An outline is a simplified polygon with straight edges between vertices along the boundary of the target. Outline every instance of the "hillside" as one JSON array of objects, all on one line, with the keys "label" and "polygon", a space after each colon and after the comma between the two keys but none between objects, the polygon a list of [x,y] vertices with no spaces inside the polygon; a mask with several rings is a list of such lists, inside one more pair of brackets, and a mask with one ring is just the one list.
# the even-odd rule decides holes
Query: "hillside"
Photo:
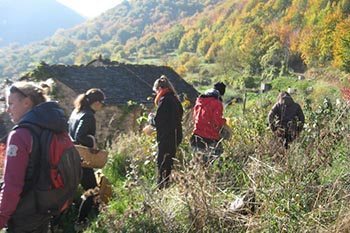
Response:
[{"label": "hillside", "polygon": [[[189,143],[192,129],[191,110],[186,108],[183,121],[184,137],[177,153],[171,186],[160,191],[156,185],[156,139],[141,132],[129,132],[119,135],[108,149],[109,155],[108,162],[102,170],[110,182],[113,193],[108,205],[101,204],[98,217],[91,212],[86,232],[243,232],[349,232],[350,162],[350,127],[349,88],[347,93],[348,99],[342,99],[340,85],[350,85],[350,0],[181,0],[132,0],[124,2],[95,19],[68,30],[61,30],[46,40],[22,47],[14,45],[0,50],[0,77],[18,77],[25,71],[34,67],[42,60],[48,63],[84,64],[99,55],[121,62],[168,64],[202,91],[218,80],[228,83],[224,103],[238,98],[225,106],[225,115],[233,132],[231,138],[223,142],[224,152],[211,166],[201,166],[201,156],[192,152]],[[294,89],[293,98],[302,106],[306,119],[302,133],[287,151],[268,128],[266,118],[280,90]],[[73,225],[79,204],[75,204],[62,217],[59,228],[64,232],[75,232]],[[272,90],[262,93],[257,90],[262,82],[270,82]],[[141,128],[146,124],[147,112],[136,120]],[[243,208],[234,208],[243,201]],[[94,200],[100,202],[98,195]]]},{"label": "hillside", "polygon": [[217,0],[206,1],[202,0],[178,1],[164,1],[159,4],[158,1],[147,1],[133,0],[129,2],[125,1],[106,13],[75,28],[67,30],[61,30],[52,37],[37,43],[22,47],[16,46],[7,47],[0,50],[0,55],[3,59],[0,62],[0,74],[1,78],[8,77],[18,77],[23,72],[32,68],[42,60],[48,63],[60,63],[71,64],[75,63],[79,64],[88,62],[100,54],[114,59],[118,58],[119,54],[124,48],[125,42],[132,38],[136,39],[148,31],[149,28],[159,24],[159,30],[164,29],[169,25],[176,23],[180,18],[190,16],[203,9],[208,4],[217,2]]},{"label": "hillside", "polygon": [[[258,1],[248,0],[244,1],[214,0],[168,1],[152,1],[130,0],[122,3],[99,17],[73,29],[60,31],[50,38],[38,43],[23,47],[14,46],[0,50],[0,69],[1,77],[18,77],[21,72],[30,69],[42,60],[51,63],[79,64],[86,63],[100,54],[113,60],[128,62],[166,64],[172,66],[182,75],[197,80],[203,77],[226,79],[231,82],[253,75],[260,75],[264,79],[269,79],[290,71],[303,72],[309,68],[332,67],[349,73],[349,55],[350,25],[349,20],[350,4],[349,0],[329,1],[302,1],[274,0]],[[219,70],[212,69],[211,64],[218,64]]]},{"label": "hillside", "polygon": [[21,0],[3,0],[0,4],[0,47],[8,45],[11,43],[22,45],[35,41],[43,40],[47,37],[52,36],[56,30],[70,28],[84,21],[84,18],[75,12],[54,0],[37,0],[33,1]]},{"label": "hillside", "polygon": [[[102,205],[100,215],[95,219],[92,214],[87,232],[195,232],[349,232],[349,196],[350,192],[349,171],[350,162],[349,155],[349,129],[350,122],[349,105],[342,101],[336,103],[335,97],[340,97],[336,87],[328,83],[312,80],[297,80],[290,77],[274,79],[274,86],[284,89],[289,85],[288,79],[298,84],[298,92],[292,96],[302,107],[307,120],[300,137],[286,150],[271,132],[266,123],[267,114],[276,98],[278,90],[274,89],[264,94],[249,93],[246,111],[242,115],[242,104],[236,103],[225,108],[225,117],[229,120],[233,133],[231,139],[223,141],[224,153],[212,165],[204,166],[200,163],[202,155],[193,153],[189,145],[191,133],[191,121],[185,121],[183,126],[185,134],[177,154],[172,177],[172,184],[169,188],[161,190],[157,189],[156,156],[155,136],[146,136],[141,132],[130,132],[119,136],[109,151],[109,160],[103,171],[112,184],[113,196],[108,205]],[[310,87],[314,88],[311,93],[304,91]],[[186,110],[185,119],[192,113]]]}]

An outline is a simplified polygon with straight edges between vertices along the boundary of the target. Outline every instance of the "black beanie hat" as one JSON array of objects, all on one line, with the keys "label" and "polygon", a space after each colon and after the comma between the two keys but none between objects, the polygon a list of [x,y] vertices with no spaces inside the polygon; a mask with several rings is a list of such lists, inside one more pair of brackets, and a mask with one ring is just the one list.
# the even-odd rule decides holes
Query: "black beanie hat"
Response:
[{"label": "black beanie hat", "polygon": [[214,84],[214,89],[219,91],[220,95],[223,96],[225,92],[226,86],[223,82],[216,82],[218,83]]}]

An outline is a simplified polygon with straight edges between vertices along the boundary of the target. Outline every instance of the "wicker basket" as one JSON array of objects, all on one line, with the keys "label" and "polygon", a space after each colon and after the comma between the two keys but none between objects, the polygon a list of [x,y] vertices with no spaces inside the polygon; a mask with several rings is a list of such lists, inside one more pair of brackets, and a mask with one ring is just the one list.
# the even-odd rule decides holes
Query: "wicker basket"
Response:
[{"label": "wicker basket", "polygon": [[82,167],[91,168],[103,168],[107,161],[108,156],[108,152],[107,151],[94,149],[79,145],[75,145],[75,146],[79,153],[81,158],[82,158]]},{"label": "wicker basket", "polygon": [[150,136],[154,134],[155,134],[156,130],[154,126],[150,125],[146,125],[143,129],[143,131],[146,135]]}]

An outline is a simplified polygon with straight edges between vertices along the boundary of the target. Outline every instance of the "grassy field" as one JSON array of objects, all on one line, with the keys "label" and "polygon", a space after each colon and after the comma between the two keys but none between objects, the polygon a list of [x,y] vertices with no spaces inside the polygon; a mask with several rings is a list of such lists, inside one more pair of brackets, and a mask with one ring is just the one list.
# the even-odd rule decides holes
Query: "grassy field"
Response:
[{"label": "grassy field", "polygon": [[[339,92],[335,86],[313,80],[298,81],[282,78],[273,82],[275,88],[270,92],[263,94],[248,93],[246,111],[242,114],[242,103],[236,103],[226,108],[225,116],[229,119],[233,132],[232,138],[224,142],[225,153],[211,166],[202,166],[199,157],[193,154],[189,148],[190,120],[184,124],[186,135],[179,149],[170,189],[158,190],[156,186],[155,139],[136,132],[120,136],[110,153],[112,155],[104,172],[113,185],[113,197],[107,206],[102,207],[100,214],[85,232],[345,232],[349,232],[349,210],[350,176],[348,169],[350,164],[349,155],[349,107],[344,103],[336,103],[335,99],[339,98]],[[297,91],[293,96],[303,107],[306,118],[306,123],[302,135],[286,150],[280,146],[267,127],[266,117],[269,109],[274,102],[278,91],[293,86]],[[244,204],[241,208],[234,208],[242,199]],[[312,85],[312,91],[304,91]]]}]

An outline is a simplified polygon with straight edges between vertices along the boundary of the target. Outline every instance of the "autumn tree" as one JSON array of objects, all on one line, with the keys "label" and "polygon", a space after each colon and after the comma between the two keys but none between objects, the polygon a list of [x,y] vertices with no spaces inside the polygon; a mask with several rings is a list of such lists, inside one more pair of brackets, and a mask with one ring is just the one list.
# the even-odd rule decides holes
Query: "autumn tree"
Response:
[{"label": "autumn tree", "polygon": [[160,38],[159,37],[160,48],[164,51],[174,50],[177,49],[183,36],[185,32],[185,30],[184,26],[180,24],[177,24],[172,27],[166,33],[162,34]]},{"label": "autumn tree", "polygon": [[196,52],[197,47],[200,36],[200,34],[195,30],[192,29],[186,33],[182,38],[179,45],[179,49],[178,47],[180,53],[185,52]]},{"label": "autumn tree", "polygon": [[349,73],[350,73],[350,17],[348,17],[348,18],[339,23],[336,28],[335,33],[334,40],[335,38],[334,45],[333,53],[334,55],[334,65]]}]

